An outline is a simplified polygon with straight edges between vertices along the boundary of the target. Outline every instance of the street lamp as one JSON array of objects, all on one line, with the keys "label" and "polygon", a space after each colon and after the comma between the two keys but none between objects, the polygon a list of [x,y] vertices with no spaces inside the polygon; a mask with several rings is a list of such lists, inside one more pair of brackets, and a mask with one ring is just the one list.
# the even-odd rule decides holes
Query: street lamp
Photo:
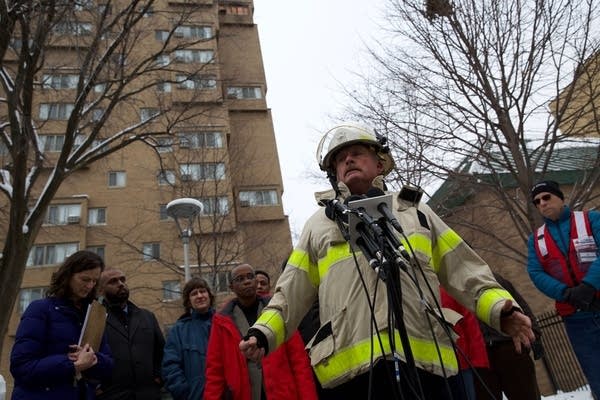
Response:
[{"label": "street lamp", "polygon": [[184,262],[185,282],[189,281],[191,277],[189,261],[189,242],[192,235],[193,222],[194,218],[203,211],[203,206],[201,202],[192,198],[179,198],[167,203],[166,210],[167,215],[174,219],[179,230],[183,244],[184,256]]}]

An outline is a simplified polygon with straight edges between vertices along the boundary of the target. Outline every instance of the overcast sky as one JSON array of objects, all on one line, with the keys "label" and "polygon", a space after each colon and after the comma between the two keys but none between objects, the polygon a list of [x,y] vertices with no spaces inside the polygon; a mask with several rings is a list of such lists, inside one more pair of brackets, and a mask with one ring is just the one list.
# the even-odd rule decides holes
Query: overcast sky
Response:
[{"label": "overcast sky", "polygon": [[352,72],[358,70],[355,61],[366,57],[365,44],[376,38],[384,0],[305,0],[295,3],[279,0],[254,0],[254,20],[258,26],[268,88],[266,99],[272,113],[284,185],[283,203],[285,212],[289,216],[292,233],[299,234],[305,221],[317,208],[313,195],[315,191],[327,189],[329,185],[323,173],[323,180],[311,182],[307,175],[311,172],[319,173],[315,156],[317,144],[323,133],[333,126],[331,116],[339,115],[344,99],[339,85],[349,85],[354,78]]}]

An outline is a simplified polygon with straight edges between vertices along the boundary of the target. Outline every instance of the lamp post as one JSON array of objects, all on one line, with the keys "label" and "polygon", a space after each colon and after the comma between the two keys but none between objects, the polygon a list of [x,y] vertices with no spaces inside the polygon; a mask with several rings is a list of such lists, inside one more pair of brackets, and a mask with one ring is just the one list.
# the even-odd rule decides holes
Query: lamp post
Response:
[{"label": "lamp post", "polygon": [[183,245],[184,255],[184,264],[185,282],[190,281],[191,275],[189,261],[189,241],[192,234],[193,222],[194,218],[203,211],[203,206],[201,202],[192,198],[180,198],[171,201],[167,204],[166,209],[167,215],[174,219],[179,230]]}]

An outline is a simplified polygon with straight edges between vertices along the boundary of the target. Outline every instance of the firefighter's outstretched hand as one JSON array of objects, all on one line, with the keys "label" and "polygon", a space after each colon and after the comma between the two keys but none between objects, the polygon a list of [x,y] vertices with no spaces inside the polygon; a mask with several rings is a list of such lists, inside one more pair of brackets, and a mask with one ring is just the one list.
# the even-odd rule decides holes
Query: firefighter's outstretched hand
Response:
[{"label": "firefighter's outstretched hand", "polygon": [[243,339],[239,344],[240,351],[244,354],[246,358],[255,362],[260,362],[264,355],[265,351],[263,348],[259,348],[257,338],[253,336],[249,336],[248,339]]},{"label": "firefighter's outstretched hand", "polygon": [[507,300],[502,309],[501,324],[501,330],[506,334],[512,337],[515,348],[517,353],[521,353],[523,348],[528,349],[531,347],[531,343],[535,340],[535,336],[532,330],[532,326],[530,318],[518,310],[514,310],[513,302],[511,300]]}]

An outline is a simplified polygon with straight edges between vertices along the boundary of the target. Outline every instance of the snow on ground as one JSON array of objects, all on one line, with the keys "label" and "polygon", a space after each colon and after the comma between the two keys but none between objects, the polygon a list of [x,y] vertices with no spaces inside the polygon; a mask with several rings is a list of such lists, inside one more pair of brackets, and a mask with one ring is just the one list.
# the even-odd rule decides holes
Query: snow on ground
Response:
[{"label": "snow on ground", "polygon": [[579,390],[567,393],[559,393],[555,395],[547,396],[542,396],[542,400],[591,400],[593,399],[590,391],[588,387],[584,387],[579,389]]}]

